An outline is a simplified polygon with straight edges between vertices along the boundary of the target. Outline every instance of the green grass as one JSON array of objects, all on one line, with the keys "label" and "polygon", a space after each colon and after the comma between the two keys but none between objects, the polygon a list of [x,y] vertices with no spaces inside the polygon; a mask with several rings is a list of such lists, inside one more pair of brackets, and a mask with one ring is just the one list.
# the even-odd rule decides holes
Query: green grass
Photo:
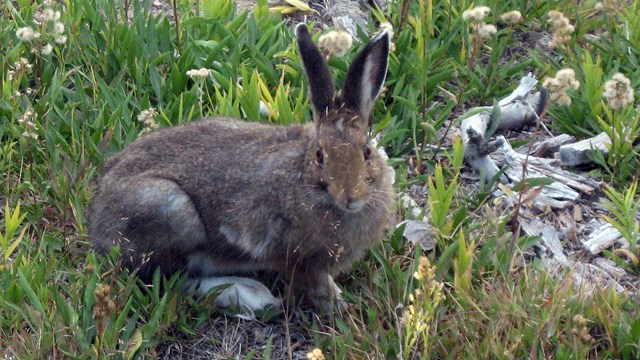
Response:
[{"label": "green grass", "polygon": [[[469,107],[490,104],[511,91],[527,70],[544,79],[563,68],[573,68],[581,87],[569,93],[573,102],[567,106],[552,105],[544,122],[550,127],[582,138],[606,130],[615,141],[609,158],[599,158],[601,178],[614,186],[607,189],[610,208],[639,205],[634,199],[640,148],[632,141],[640,131],[639,109],[632,104],[613,111],[602,97],[605,81],[618,71],[628,76],[633,90],[640,87],[640,2],[606,2],[603,10],[596,10],[595,1],[486,1],[492,12],[484,21],[499,25],[497,34],[479,44],[461,13],[472,5],[464,0],[439,2],[407,0],[390,5],[388,14],[374,14],[394,24],[395,33],[385,94],[376,104],[374,126],[396,169],[398,193],[418,183],[429,188],[427,202],[437,246],[428,256],[432,273],[419,266],[422,251],[404,241],[398,228],[344,279],[345,298],[355,305],[349,313],[326,325],[303,315],[296,325],[310,330],[312,344],[322,350],[327,358],[470,358],[475,359],[498,358],[640,358],[640,302],[635,298],[604,288],[587,297],[567,281],[553,281],[536,260],[514,269],[514,259],[536,239],[521,238],[512,246],[511,212],[490,207],[489,184],[473,195],[462,190],[460,143],[450,147],[441,141],[441,131]],[[292,26],[261,1],[253,12],[235,15],[234,5],[226,0],[203,2],[185,0],[178,3],[179,29],[171,18],[149,15],[149,2],[132,2],[132,16],[114,2],[103,0],[67,1],[53,8],[60,11],[64,32],[57,35],[50,24],[42,25],[40,40],[18,41],[16,30],[31,25],[34,13],[45,6],[25,0],[0,0],[0,218],[0,356],[17,359],[64,358],[153,358],[157,348],[170,339],[194,336],[211,317],[225,316],[210,306],[211,299],[197,299],[179,293],[179,278],[155,279],[152,287],[140,286],[135,278],[122,273],[115,253],[110,268],[92,254],[86,234],[85,213],[101,163],[137,138],[146,126],[137,116],[146,109],[155,108],[159,127],[168,127],[211,115],[227,115],[280,124],[310,120],[305,80],[292,36]],[[564,10],[576,30],[564,46],[553,50],[537,47],[528,34],[551,33],[545,16],[551,10]],[[609,219],[632,237],[638,234],[637,216],[625,209]],[[328,61],[340,86],[352,55]],[[510,26],[499,24],[499,13],[520,9],[524,22]],[[212,68],[212,77],[198,84],[185,73],[200,68]],[[65,44],[54,44],[50,55],[38,50],[62,34],[67,37]],[[27,59],[32,69],[19,70],[16,64],[21,57]],[[268,117],[260,113],[259,100],[274,110]],[[362,32],[351,53],[355,54],[367,36]],[[269,349],[255,349],[254,357],[269,357]]]}]

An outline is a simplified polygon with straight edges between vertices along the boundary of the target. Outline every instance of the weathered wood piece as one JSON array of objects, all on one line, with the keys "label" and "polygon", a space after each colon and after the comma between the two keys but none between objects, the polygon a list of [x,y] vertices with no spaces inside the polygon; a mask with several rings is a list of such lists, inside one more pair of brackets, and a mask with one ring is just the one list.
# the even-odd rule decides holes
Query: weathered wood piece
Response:
[{"label": "weathered wood piece", "polygon": [[[545,91],[535,91],[537,79],[530,73],[522,78],[518,87],[508,96],[499,101],[500,113],[500,121],[497,125],[497,130],[521,128],[535,121],[546,104],[547,96]],[[464,119],[461,124],[461,135],[465,148],[465,160],[475,170],[484,174],[485,179],[489,180],[499,172],[499,168],[488,155],[499,146],[498,142],[486,142],[485,135],[491,123],[493,107],[487,107],[486,110]],[[502,178],[501,182],[505,183],[506,179]]]},{"label": "weathered wood piece", "polygon": [[544,255],[544,256],[554,260],[558,264],[565,267],[570,265],[570,263],[563,251],[563,247],[560,240],[558,233],[554,226],[545,223],[537,217],[531,220],[521,219],[520,218],[520,224],[522,229],[528,236],[540,236],[541,240],[536,246],[542,247],[544,251],[540,253]]},{"label": "weathered wood piece", "polygon": [[[540,157],[558,152],[560,146],[573,142],[576,139],[572,136],[567,134],[560,134],[560,135],[549,138],[539,142],[535,144],[531,147],[531,154],[537,157]],[[528,151],[530,147],[525,146],[518,149],[518,152]]]},{"label": "weathered wood piece", "polygon": [[415,245],[419,245],[423,251],[430,251],[434,249],[436,244],[431,234],[432,230],[431,226],[427,223],[426,218],[422,220],[406,220],[397,225],[397,226],[405,225],[403,236],[411,243]]},{"label": "weathered wood piece", "polygon": [[588,294],[603,288],[611,286],[619,292],[623,292],[625,289],[618,281],[624,274],[624,270],[613,267],[609,264],[604,263],[600,266],[595,265],[572,260],[565,255],[563,251],[563,247],[557,231],[554,226],[546,223],[538,218],[531,220],[527,220],[521,217],[519,222],[524,233],[530,236],[540,236],[542,240],[534,246],[538,247],[541,261],[547,272],[553,277],[561,281],[565,277],[568,271],[574,287]]},{"label": "weathered wood piece", "polygon": [[521,181],[523,163],[527,160],[527,169],[526,178],[547,177],[556,180],[556,183],[547,186],[559,191],[564,194],[561,198],[569,200],[576,200],[580,197],[574,191],[590,195],[601,187],[597,181],[587,177],[561,169],[556,159],[539,158],[534,156],[527,157],[526,154],[521,154],[515,151],[504,137],[500,136],[496,138],[502,142],[499,152],[504,156],[505,165],[508,166],[506,173],[512,181]]},{"label": "weathered wood piece", "polygon": [[523,170],[523,163],[527,160],[527,166],[525,178],[550,178],[556,180],[552,184],[543,186],[539,193],[533,200],[534,208],[540,211],[545,211],[548,206],[555,209],[563,209],[580,199],[580,193],[585,193],[589,194],[599,188],[599,184],[591,179],[572,173],[563,170],[553,165],[557,161],[553,159],[547,159],[524,155],[516,152],[501,135],[497,139],[502,140],[502,144],[498,151],[504,156],[505,166],[505,173],[510,180],[515,183],[522,180]]},{"label": "weathered wood piece", "polygon": [[581,241],[583,246],[588,250],[591,254],[596,255],[602,252],[602,250],[606,249],[612,246],[617,242],[623,239],[622,234],[609,223],[604,222],[601,226],[592,231],[587,238]]},{"label": "weathered wood piece", "polygon": [[348,32],[354,39],[358,39],[358,29],[366,29],[367,22],[369,21],[369,13],[363,9],[359,0],[327,0],[325,3],[325,10],[324,14],[325,18],[329,18],[335,27]]},{"label": "weathered wood piece", "polygon": [[625,270],[620,267],[613,261],[609,259],[602,257],[598,257],[593,260],[593,264],[597,266],[606,272],[614,279],[618,281],[622,279],[627,273]]},{"label": "weathered wood piece", "polygon": [[570,144],[562,145],[559,150],[561,162],[566,166],[574,166],[586,164],[593,161],[589,157],[589,153],[592,151],[601,151],[604,155],[608,154],[607,146],[611,145],[611,140],[606,133],[603,132],[594,137]]}]

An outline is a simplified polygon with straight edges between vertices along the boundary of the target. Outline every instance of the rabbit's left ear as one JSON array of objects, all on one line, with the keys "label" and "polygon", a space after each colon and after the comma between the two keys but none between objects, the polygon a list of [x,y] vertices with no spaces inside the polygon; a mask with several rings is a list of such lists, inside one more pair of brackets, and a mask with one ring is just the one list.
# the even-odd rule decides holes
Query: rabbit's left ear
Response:
[{"label": "rabbit's left ear", "polygon": [[388,64],[388,60],[390,44],[390,32],[384,28],[375,38],[369,42],[353,61],[348,70],[344,87],[342,91],[344,105],[349,108],[356,111],[367,123],[375,100],[379,94],[385,81]]},{"label": "rabbit's left ear", "polygon": [[311,100],[314,110],[314,114],[318,117],[324,116],[330,109],[334,107],[335,87],[331,74],[327,65],[319,50],[313,42],[306,25],[302,23],[296,26],[295,33],[298,40],[298,46],[305,71],[307,75],[310,90]]}]

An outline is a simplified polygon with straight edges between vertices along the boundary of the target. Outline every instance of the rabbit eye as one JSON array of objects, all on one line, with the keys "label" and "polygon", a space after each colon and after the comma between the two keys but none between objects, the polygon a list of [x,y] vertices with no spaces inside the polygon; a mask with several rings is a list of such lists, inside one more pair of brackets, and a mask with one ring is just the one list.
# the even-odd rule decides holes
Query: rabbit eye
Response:
[{"label": "rabbit eye", "polygon": [[364,157],[365,160],[369,160],[371,155],[371,150],[369,146],[368,145],[364,145],[363,151]]},{"label": "rabbit eye", "polygon": [[324,152],[322,148],[321,147],[318,147],[317,151],[316,149],[316,163],[321,166],[324,165]]}]

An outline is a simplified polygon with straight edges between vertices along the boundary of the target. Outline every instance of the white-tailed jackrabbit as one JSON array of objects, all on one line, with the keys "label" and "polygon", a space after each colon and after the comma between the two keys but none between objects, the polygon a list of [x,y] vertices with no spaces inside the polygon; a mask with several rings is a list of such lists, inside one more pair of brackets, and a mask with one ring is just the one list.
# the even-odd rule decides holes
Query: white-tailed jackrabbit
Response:
[{"label": "white-tailed jackrabbit", "polygon": [[106,163],[89,214],[89,234],[98,252],[107,253],[112,246],[119,246],[124,264],[146,281],[158,267],[168,276],[183,269],[188,274],[189,282],[203,291],[225,284],[231,285],[218,299],[220,305],[236,304],[255,310],[268,304],[281,305],[265,286],[254,280],[234,276],[260,271],[280,274],[297,291],[302,290],[314,304],[323,306],[340,295],[332,277],[346,270],[382,237],[394,217],[394,201],[390,168],[368,140],[369,116],[386,76],[390,38],[389,32],[384,30],[366,45],[349,67],[342,94],[338,95],[326,63],[310,36],[306,26],[301,24],[296,29],[299,50],[309,82],[314,114],[314,124],[283,126],[272,126],[226,118],[207,119],[163,130],[140,138]]}]

